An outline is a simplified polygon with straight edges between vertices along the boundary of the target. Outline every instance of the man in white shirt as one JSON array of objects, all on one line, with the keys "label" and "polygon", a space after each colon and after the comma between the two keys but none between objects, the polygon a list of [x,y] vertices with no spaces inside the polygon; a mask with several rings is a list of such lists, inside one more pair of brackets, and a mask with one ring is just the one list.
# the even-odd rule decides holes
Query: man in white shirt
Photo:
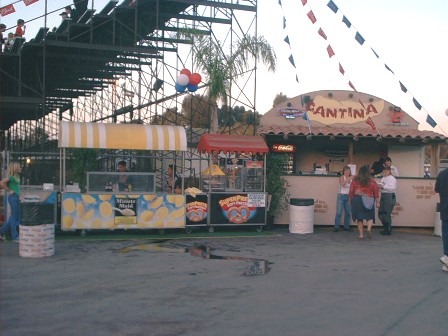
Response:
[{"label": "man in white shirt", "polygon": [[378,210],[378,216],[383,225],[383,229],[380,233],[383,235],[390,235],[392,222],[391,215],[394,207],[396,203],[396,195],[395,195],[397,183],[395,177],[391,173],[391,166],[385,166],[383,172],[383,176],[379,185],[381,193],[380,202],[380,206]]}]

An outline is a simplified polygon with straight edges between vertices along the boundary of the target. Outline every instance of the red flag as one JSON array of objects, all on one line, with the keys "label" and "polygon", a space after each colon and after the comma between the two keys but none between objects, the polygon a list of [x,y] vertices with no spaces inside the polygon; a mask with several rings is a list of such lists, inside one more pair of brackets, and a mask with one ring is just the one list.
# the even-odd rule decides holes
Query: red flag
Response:
[{"label": "red flag", "polygon": [[24,4],[27,6],[28,6],[40,0],[23,0]]},{"label": "red flag", "polygon": [[327,40],[327,36],[326,35],[322,29],[323,28],[319,28],[318,32],[320,36],[321,35],[325,40]]},{"label": "red flag", "polygon": [[350,80],[349,83],[348,83],[351,88],[355,91],[357,91],[354,86],[351,82]]},{"label": "red flag", "polygon": [[327,51],[330,58],[335,55],[335,54],[331,46],[329,45],[328,44]]},{"label": "red flag", "polygon": [[372,117],[368,117],[368,118],[365,122],[371,127],[373,131],[377,131],[377,129],[372,119],[370,118]]},{"label": "red flag", "polygon": [[340,63],[339,64],[339,71],[342,72],[340,73],[344,75],[345,73],[345,71]]},{"label": "red flag", "polygon": [[301,0],[303,6],[307,4],[307,0]]},{"label": "red flag", "polygon": [[313,24],[314,24],[317,20],[313,12],[311,11],[313,10],[310,10],[307,15],[309,19],[310,19]]},{"label": "red flag", "polygon": [[13,5],[11,4],[0,8],[0,16],[4,17],[5,16],[15,12],[15,9]]}]

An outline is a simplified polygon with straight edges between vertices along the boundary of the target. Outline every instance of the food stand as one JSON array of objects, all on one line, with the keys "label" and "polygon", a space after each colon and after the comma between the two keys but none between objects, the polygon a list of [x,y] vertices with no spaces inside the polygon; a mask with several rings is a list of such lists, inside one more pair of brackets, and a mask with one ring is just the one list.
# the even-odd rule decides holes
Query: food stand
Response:
[{"label": "food stand", "polygon": [[[168,153],[172,152],[174,158],[181,156],[183,168],[184,154],[187,149],[186,133],[184,127],[174,126],[160,126],[136,124],[109,124],[74,122],[61,121],[58,144],[61,151],[61,184],[62,188],[61,207],[61,230],[66,231],[82,230],[82,235],[86,230],[103,229],[111,230],[120,229],[164,229],[185,228],[185,195],[166,193],[162,185],[156,186],[157,173],[153,172],[148,173],[120,172],[86,172],[87,178],[87,185],[85,194],[66,184],[66,148],[119,149],[154,151],[156,160],[159,164],[168,158],[172,160]],[[124,189],[118,188],[119,177],[124,174],[131,176],[133,181]],[[163,171],[163,165],[158,167],[159,171]],[[160,177],[157,181],[164,181]]]},{"label": "food stand", "polygon": [[202,201],[207,200],[207,213],[206,223],[211,233],[215,226],[257,226],[257,231],[261,231],[266,222],[267,202],[268,198],[265,188],[266,166],[266,155],[269,150],[262,137],[256,136],[203,134],[198,144],[198,149],[203,155],[205,152],[208,163],[207,168],[201,173],[200,185],[204,195]]}]

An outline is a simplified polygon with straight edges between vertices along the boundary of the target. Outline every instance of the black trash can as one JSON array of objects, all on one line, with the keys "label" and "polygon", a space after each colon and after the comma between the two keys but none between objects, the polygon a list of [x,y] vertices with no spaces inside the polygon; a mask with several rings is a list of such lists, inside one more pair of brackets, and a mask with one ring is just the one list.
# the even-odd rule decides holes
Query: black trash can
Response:
[{"label": "black trash can", "polygon": [[314,232],[314,199],[295,198],[291,198],[289,207],[290,211],[290,220],[289,229],[290,233],[306,234]]}]

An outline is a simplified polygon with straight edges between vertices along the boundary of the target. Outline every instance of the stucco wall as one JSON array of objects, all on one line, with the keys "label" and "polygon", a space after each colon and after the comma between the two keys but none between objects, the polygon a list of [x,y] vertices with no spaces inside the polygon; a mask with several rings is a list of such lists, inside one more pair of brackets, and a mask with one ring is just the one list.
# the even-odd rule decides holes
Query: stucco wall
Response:
[{"label": "stucco wall", "polygon": [[[438,194],[434,192],[435,179],[411,178],[397,178],[397,203],[394,209],[392,218],[393,226],[414,227],[434,227],[436,211],[436,205],[439,200]],[[338,188],[338,176],[284,176],[288,183],[288,187],[291,198],[311,198],[315,200],[314,219],[314,225],[334,225],[334,220],[336,209],[336,199]],[[289,209],[281,215],[275,218],[275,224],[289,224]],[[381,226],[381,222],[376,218],[376,226]]]}]

